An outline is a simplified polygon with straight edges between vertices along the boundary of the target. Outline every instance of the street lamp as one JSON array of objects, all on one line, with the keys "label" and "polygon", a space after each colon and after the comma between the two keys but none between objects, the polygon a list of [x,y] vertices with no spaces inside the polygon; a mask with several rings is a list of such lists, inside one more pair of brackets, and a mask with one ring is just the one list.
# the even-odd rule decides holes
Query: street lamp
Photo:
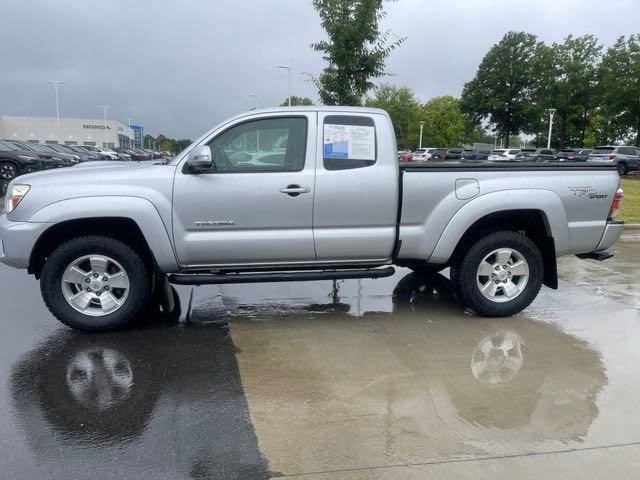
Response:
[{"label": "street lamp", "polygon": [[548,138],[547,149],[550,149],[551,145],[551,139],[553,123],[553,119],[555,114],[557,110],[555,108],[551,108],[546,111],[548,111],[550,116],[549,125]]},{"label": "street lamp", "polygon": [[291,101],[292,97],[291,93],[292,87],[291,70],[289,66],[281,65],[280,65],[276,68],[282,69],[286,69],[288,73],[288,106],[291,107]]},{"label": "street lamp", "polygon": [[253,98],[253,103],[254,105],[252,109],[251,107],[251,110],[255,110],[259,107],[258,106],[257,94],[249,94],[248,96],[249,98]]},{"label": "street lamp", "polygon": [[106,105],[102,105],[100,106],[103,110],[104,128],[104,148],[108,148],[107,135],[107,110],[112,107]]},{"label": "street lamp", "polygon": [[58,141],[60,141],[60,117],[59,100],[59,96],[58,89],[60,85],[67,84],[63,81],[48,81],[46,82],[53,85],[55,90],[56,109],[56,113],[57,133]]},{"label": "street lamp", "polygon": [[420,128],[419,139],[419,148],[422,148],[423,130],[425,123],[425,121],[420,121],[419,124]]}]

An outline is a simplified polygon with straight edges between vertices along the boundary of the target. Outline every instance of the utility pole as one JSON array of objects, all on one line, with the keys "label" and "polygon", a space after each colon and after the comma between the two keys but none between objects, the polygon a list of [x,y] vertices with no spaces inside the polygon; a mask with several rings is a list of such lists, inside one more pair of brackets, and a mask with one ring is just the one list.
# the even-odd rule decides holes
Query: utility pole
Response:
[{"label": "utility pole", "polygon": [[425,123],[425,121],[420,121],[419,124],[420,128],[419,139],[419,148],[422,148],[423,134],[423,130]]},{"label": "utility pole", "polygon": [[104,148],[108,148],[107,135],[107,110],[112,107],[106,105],[102,105],[100,106],[103,110],[104,130]]},{"label": "utility pole", "polygon": [[550,116],[549,125],[547,148],[548,149],[550,149],[551,145],[551,139],[553,123],[553,119],[555,114],[557,110],[554,108],[549,108],[548,111]]},{"label": "utility pole", "polygon": [[63,81],[49,81],[46,83],[52,84],[55,90],[56,112],[57,135],[58,142],[60,142],[60,117],[59,98],[59,94],[58,90],[59,86],[67,83]]},{"label": "utility pole", "polygon": [[288,106],[291,107],[292,93],[292,85],[291,72],[291,68],[288,66],[284,65],[280,65],[276,68],[282,69],[286,69],[288,73]]}]

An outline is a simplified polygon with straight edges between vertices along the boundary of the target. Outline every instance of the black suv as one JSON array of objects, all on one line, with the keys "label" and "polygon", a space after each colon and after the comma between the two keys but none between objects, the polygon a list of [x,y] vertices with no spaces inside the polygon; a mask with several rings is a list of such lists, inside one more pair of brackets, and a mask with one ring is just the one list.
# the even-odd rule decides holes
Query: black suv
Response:
[{"label": "black suv", "polygon": [[19,149],[6,141],[0,139],[0,181],[4,182],[12,180],[19,175],[33,172],[39,169],[40,165],[40,160],[38,156],[32,152]]}]

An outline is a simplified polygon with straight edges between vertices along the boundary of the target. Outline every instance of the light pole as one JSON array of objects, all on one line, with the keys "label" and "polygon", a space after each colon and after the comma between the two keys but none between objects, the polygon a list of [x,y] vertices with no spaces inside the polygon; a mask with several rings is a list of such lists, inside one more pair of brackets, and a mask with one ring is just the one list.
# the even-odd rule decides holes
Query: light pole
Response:
[{"label": "light pole", "polygon": [[288,72],[288,106],[291,107],[291,101],[292,95],[291,93],[292,87],[291,70],[289,66],[281,65],[278,66],[279,69],[286,69]]},{"label": "light pole", "polygon": [[107,135],[107,110],[112,107],[106,105],[102,105],[99,107],[103,108],[104,129],[104,148],[108,148]]},{"label": "light pole", "polygon": [[423,130],[425,122],[426,121],[420,121],[419,124],[420,128],[419,139],[419,148],[422,148]]},{"label": "light pole", "polygon": [[53,84],[55,92],[56,108],[56,116],[57,132],[57,136],[59,142],[60,140],[60,118],[59,99],[59,95],[58,90],[59,86],[67,83],[63,81],[49,81],[46,83]]},{"label": "light pole", "polygon": [[550,116],[549,125],[547,148],[548,149],[550,149],[551,143],[551,139],[553,123],[553,119],[555,114],[557,110],[554,108],[549,108],[548,111]]},{"label": "light pole", "polygon": [[258,107],[258,103],[257,94],[249,94],[248,97],[253,99],[253,108],[250,109],[252,110],[256,110]]}]

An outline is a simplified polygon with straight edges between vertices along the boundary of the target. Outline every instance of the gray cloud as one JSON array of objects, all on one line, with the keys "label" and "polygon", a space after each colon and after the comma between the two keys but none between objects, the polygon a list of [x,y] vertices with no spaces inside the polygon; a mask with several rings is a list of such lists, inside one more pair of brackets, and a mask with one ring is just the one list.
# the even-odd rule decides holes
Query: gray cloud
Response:
[{"label": "gray cloud", "polygon": [[[294,71],[294,94],[316,97],[314,86],[305,80],[302,72],[318,73],[324,67],[320,55],[308,47],[324,35],[310,0],[237,0],[232,2],[217,0],[105,0],[101,2],[69,0],[33,0],[25,2],[1,0],[2,15],[0,73],[0,113],[19,115],[55,115],[53,90],[46,80],[63,80],[69,83],[60,88],[62,115],[101,118],[100,104],[111,104],[110,117],[142,123],[150,133],[194,137],[228,116],[247,109],[252,103],[248,95],[257,93],[260,106],[279,104],[287,95],[286,74],[275,66],[288,63]],[[640,2],[629,0],[598,1],[594,0],[456,0],[402,0],[387,4],[388,16],[383,27],[409,39],[388,61],[389,81],[413,88],[421,99],[444,94],[460,95],[463,84],[472,77],[485,51],[508,30],[527,30],[547,42],[560,41],[568,34],[594,34],[608,46],[617,36],[640,32],[636,19],[640,17]]]}]

